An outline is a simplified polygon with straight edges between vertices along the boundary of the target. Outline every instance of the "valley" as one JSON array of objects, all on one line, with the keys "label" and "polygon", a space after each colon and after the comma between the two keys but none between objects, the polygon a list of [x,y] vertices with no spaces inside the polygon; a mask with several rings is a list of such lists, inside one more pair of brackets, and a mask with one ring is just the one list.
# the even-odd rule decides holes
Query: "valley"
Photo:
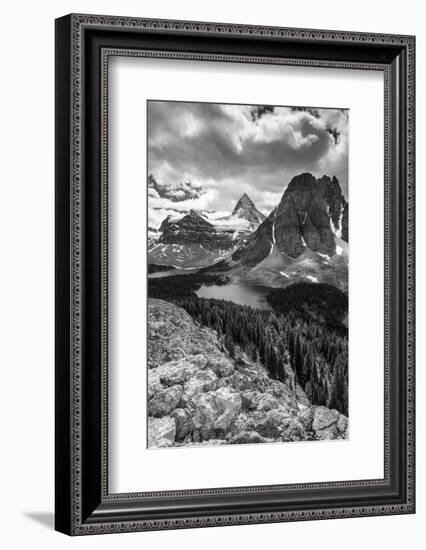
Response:
[{"label": "valley", "polygon": [[148,263],[165,265],[174,268],[200,268],[200,273],[220,273],[235,283],[243,283],[253,286],[266,286],[274,288],[283,288],[295,282],[327,283],[343,291],[347,290],[348,274],[348,223],[349,209],[337,179],[326,176],[316,179],[310,174],[301,174],[291,180],[282,196],[280,203],[266,216],[259,212],[251,199],[245,193],[238,201],[230,215],[220,217],[214,213],[191,210],[179,218],[166,217],[160,225],[157,237],[148,238]]},{"label": "valley", "polygon": [[[269,429],[251,425],[252,411],[257,411],[254,418],[264,418],[259,404],[239,406],[238,413],[226,429],[214,424],[204,433],[202,423],[197,421],[201,401],[211,392],[214,403],[216,392],[226,387],[235,402],[242,403],[242,396],[255,389],[258,400],[274,397],[273,384],[279,384],[281,395],[273,408],[288,412],[282,395],[293,395],[294,416],[306,409],[314,416],[319,409],[333,423],[340,421],[344,429],[322,434],[324,439],[347,438],[348,392],[348,206],[336,178],[325,176],[319,179],[304,173],[291,179],[278,203],[267,216],[259,211],[245,192],[228,215],[191,209],[178,216],[168,215],[148,238],[148,296],[154,311],[186,312],[195,325],[184,324],[192,330],[208,330],[211,338],[217,339],[217,346],[232,371],[232,381],[222,381],[219,374],[200,373],[200,382],[188,381],[187,386],[204,388],[197,400],[180,396],[168,422],[175,427],[174,440],[164,445],[198,444],[204,441],[221,444],[239,442],[248,443],[322,438],[312,430],[312,416],[309,430],[298,429],[297,433],[276,430],[272,423]],[[153,393],[151,415],[152,431],[161,430],[163,413],[156,412],[157,398],[164,401],[168,386],[161,385]],[[149,344],[153,356],[158,351],[155,337]],[[203,347],[203,336],[197,349],[208,357],[208,350]],[[245,373],[246,382],[240,387],[240,371]],[[160,360],[155,369],[164,369]],[[156,326],[160,318],[148,322]],[[169,308],[161,304],[170,304],[179,310]],[[264,382],[258,387],[259,375]]]}]

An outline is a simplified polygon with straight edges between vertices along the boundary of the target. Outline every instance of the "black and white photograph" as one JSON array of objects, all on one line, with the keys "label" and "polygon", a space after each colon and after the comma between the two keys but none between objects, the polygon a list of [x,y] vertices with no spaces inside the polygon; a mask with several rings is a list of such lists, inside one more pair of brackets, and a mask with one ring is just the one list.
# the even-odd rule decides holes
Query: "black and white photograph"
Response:
[{"label": "black and white photograph", "polygon": [[[416,137],[416,35],[421,20],[398,11],[383,19],[382,7],[344,11],[309,1],[308,10],[294,5],[246,8],[220,23],[220,8],[214,5],[214,18],[172,3],[161,12],[129,15],[69,13],[55,18],[55,160],[54,169],[55,255],[54,332],[55,378],[41,384],[54,393],[55,431],[52,427],[52,408],[31,378],[39,380],[43,370],[34,368],[34,357],[48,357],[37,347],[47,324],[29,320],[27,314],[45,312],[46,301],[37,284],[29,294],[44,304],[34,309],[15,297],[29,290],[18,274],[37,264],[45,286],[52,287],[47,268],[53,265],[53,239],[48,242],[51,257],[40,261],[40,237],[29,213],[52,230],[53,224],[34,206],[41,189],[30,176],[27,193],[19,217],[5,200],[13,219],[7,234],[38,241],[26,254],[21,245],[5,257],[18,261],[18,269],[7,270],[20,288],[4,285],[13,302],[7,325],[17,321],[19,339],[10,341],[9,371],[19,375],[20,392],[11,392],[6,411],[22,410],[22,403],[47,404],[44,433],[37,424],[27,437],[28,414],[23,408],[16,455],[33,447],[49,451],[49,459],[42,453],[27,483],[39,482],[45,505],[30,505],[21,490],[5,496],[21,520],[5,519],[18,533],[37,534],[28,528],[52,505],[52,485],[41,474],[55,475],[55,537],[97,535],[122,534],[124,547],[136,531],[148,539],[168,534],[164,547],[181,542],[185,548],[230,546],[234,541],[258,549],[267,538],[318,548],[329,547],[328,524],[347,550],[359,546],[359,524],[386,549],[405,547],[420,533],[416,512],[416,281],[415,221]],[[27,163],[14,158],[5,180],[14,183],[18,169],[36,168],[40,141],[31,138]],[[20,351],[26,351],[28,370],[14,367]],[[26,124],[41,129],[53,144],[52,125]],[[31,75],[25,70],[10,73],[25,85]],[[7,185],[22,198],[22,184]],[[39,100],[33,119],[42,120]],[[52,115],[53,89],[46,99]],[[41,183],[50,168],[42,166]],[[24,336],[25,321],[33,332]]]},{"label": "black and white photograph", "polygon": [[148,448],[347,439],[348,435],[348,217],[348,109],[200,103],[151,100],[147,102],[148,276]]}]

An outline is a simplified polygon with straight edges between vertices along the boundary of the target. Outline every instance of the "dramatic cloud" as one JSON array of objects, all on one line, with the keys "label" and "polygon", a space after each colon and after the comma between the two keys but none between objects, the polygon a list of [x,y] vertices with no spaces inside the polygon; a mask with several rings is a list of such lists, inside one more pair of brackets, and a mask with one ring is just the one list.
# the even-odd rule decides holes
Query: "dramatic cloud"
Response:
[{"label": "dramatic cloud", "polygon": [[205,192],[200,185],[196,185],[189,182],[180,182],[174,185],[159,185],[154,177],[151,173],[148,177],[148,181],[149,195],[153,197],[157,197],[169,199],[173,202],[178,202],[190,199],[197,199]]},{"label": "dramatic cloud", "polygon": [[153,176],[149,183],[150,224],[154,225],[166,211],[186,211],[191,208],[230,212],[238,199],[245,192],[253,199],[257,207],[266,214],[277,204],[292,177],[303,172],[312,172],[317,178],[324,174],[338,177],[346,197],[348,182],[348,111],[337,109],[302,108],[149,101],[148,106],[148,173]]}]

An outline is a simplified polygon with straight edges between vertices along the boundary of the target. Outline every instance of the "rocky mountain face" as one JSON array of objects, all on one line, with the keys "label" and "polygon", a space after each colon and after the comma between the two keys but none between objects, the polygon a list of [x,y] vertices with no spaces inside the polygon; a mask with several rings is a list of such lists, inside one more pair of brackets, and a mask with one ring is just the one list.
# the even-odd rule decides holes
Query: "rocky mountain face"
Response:
[{"label": "rocky mountain face", "polygon": [[349,206],[350,205],[346,204],[343,210],[342,219],[342,238],[345,242],[349,242],[349,232],[348,234],[349,228]]},{"label": "rocky mountain face", "polygon": [[248,195],[244,193],[235,206],[231,216],[247,220],[250,223],[257,227],[266,217],[258,210],[253,202]]},{"label": "rocky mountain face", "polygon": [[158,238],[148,240],[148,264],[164,264],[179,268],[203,267],[213,264],[221,258],[230,254],[238,244],[233,237],[235,233],[227,231],[220,231],[200,213],[192,210],[187,214],[177,220],[168,215],[160,225]]},{"label": "rocky mountain face", "polygon": [[236,248],[245,242],[248,237],[257,227],[264,218],[263,214],[257,210],[254,204],[247,195],[243,195],[236,205],[232,214],[228,216],[209,218],[207,214],[193,210],[177,219],[169,215],[162,222],[155,238],[150,239],[148,243],[148,257],[149,263],[154,264],[164,263],[178,267],[201,267],[213,264],[221,258],[231,254]]},{"label": "rocky mountain face", "polygon": [[311,173],[303,173],[293,178],[288,185],[279,203],[266,218],[259,212],[251,199],[245,193],[239,200],[229,216],[217,217],[193,211],[176,220],[169,216],[163,220],[156,238],[150,241],[148,247],[148,263],[172,265],[178,267],[210,267],[215,271],[222,270],[236,280],[251,284],[282,287],[297,281],[330,283],[342,290],[347,289],[348,273],[348,227],[349,207],[336,177],[323,176],[317,179]]},{"label": "rocky mountain face", "polygon": [[270,254],[273,243],[273,234],[274,210],[262,223],[254,233],[250,236],[245,245],[238,248],[232,255],[232,260],[239,261],[244,265],[251,266],[255,266]]},{"label": "rocky mountain face", "polygon": [[[329,215],[333,224],[335,231],[339,234],[342,232],[343,214],[348,211],[348,204],[343,195],[338,179],[334,176],[331,178],[325,175],[317,180],[317,184],[319,185],[321,192],[328,206]],[[347,238],[343,240],[347,242]]]},{"label": "rocky mountain face", "polygon": [[312,251],[333,256],[336,251],[335,233],[331,227],[340,226],[344,199],[336,178],[332,180],[326,176],[318,180],[310,174],[305,173],[293,178],[289,184],[279,204],[259,227],[245,246],[234,253],[233,259],[244,258],[244,262],[253,263],[252,255],[262,259],[270,253],[273,245],[277,247],[279,252],[293,258],[297,258],[308,248]]},{"label": "rocky mountain face", "polygon": [[159,240],[163,243],[168,244],[199,244],[208,249],[227,249],[231,248],[233,244],[231,236],[229,234],[217,232],[214,225],[196,211],[192,210],[187,215],[176,221],[172,221],[168,217],[161,223],[162,234]]},{"label": "rocky mountain face", "polygon": [[214,331],[196,324],[185,310],[162,300],[148,299],[148,447],[153,448],[186,445],[258,443],[327,439],[346,439],[348,432],[348,419],[337,411],[321,406],[312,406],[303,391],[295,382],[293,371],[289,368],[286,383],[270,379],[262,365],[249,360],[242,355],[237,359],[232,359]]},{"label": "rocky mountain face", "polygon": [[273,221],[274,241],[280,252],[284,253],[293,258],[303,253],[307,247],[313,251],[331,255],[335,254],[335,244],[333,232],[330,225],[330,216],[328,212],[326,200],[322,193],[322,187],[311,174],[302,174],[291,180],[275,212]]},{"label": "rocky mountain face", "polygon": [[251,283],[268,284],[275,286],[284,286],[296,280],[309,280],[313,282],[325,282],[344,288],[347,282],[348,205],[344,198],[337,178],[325,176],[319,179],[308,173],[297,175],[292,179],[277,206],[249,238],[246,243],[238,248],[232,255],[231,267]]}]

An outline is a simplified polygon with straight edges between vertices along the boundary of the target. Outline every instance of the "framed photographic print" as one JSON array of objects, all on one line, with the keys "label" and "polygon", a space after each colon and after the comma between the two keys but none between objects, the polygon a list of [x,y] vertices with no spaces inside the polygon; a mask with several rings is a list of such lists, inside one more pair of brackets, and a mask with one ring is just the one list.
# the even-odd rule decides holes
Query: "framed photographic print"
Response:
[{"label": "framed photographic print", "polygon": [[70,535],[415,513],[414,398],[414,184],[415,158],[414,37],[87,15],[69,15],[56,20],[56,529]]}]

